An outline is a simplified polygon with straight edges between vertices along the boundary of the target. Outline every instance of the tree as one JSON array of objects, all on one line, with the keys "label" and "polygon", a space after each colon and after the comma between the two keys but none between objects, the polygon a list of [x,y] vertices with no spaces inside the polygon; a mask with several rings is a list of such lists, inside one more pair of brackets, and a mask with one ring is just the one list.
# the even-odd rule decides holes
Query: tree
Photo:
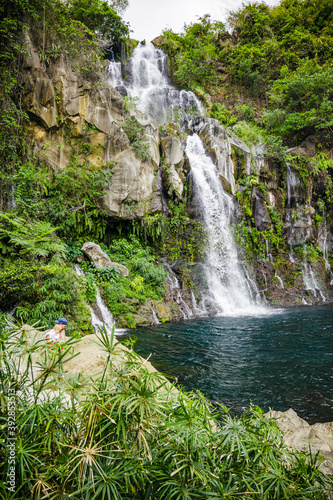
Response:
[{"label": "tree", "polygon": [[[69,0],[67,3],[70,17],[85,24],[89,29],[101,35],[112,45],[117,43],[129,35],[129,28],[127,23],[124,23],[120,16],[116,12],[108,3],[107,1],[97,0]],[[119,5],[125,8],[126,0],[124,2],[120,2]],[[116,2],[117,7],[118,9],[118,2]]]},{"label": "tree", "polygon": [[284,136],[292,136],[296,133],[301,139],[320,130],[333,128],[333,68],[320,66],[312,61],[306,61],[295,71],[291,73],[285,65],[281,70],[281,78],[276,80],[273,85],[270,94],[271,110],[264,114],[267,126],[275,132]]}]

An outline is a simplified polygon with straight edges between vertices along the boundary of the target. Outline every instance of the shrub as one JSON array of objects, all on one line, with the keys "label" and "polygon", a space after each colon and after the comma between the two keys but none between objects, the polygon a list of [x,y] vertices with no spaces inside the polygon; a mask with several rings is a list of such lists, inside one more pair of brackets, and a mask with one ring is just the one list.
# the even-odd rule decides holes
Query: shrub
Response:
[{"label": "shrub", "polygon": [[236,117],[232,115],[230,110],[226,109],[224,105],[218,102],[214,102],[212,106],[211,112],[210,114],[211,118],[214,118],[220,121],[221,124],[226,126],[227,127],[234,125],[236,123],[237,119]]},{"label": "shrub", "polygon": [[135,150],[135,154],[143,160],[148,160],[151,156],[148,139],[144,134],[144,126],[142,126],[134,116],[126,116],[125,122],[121,127],[126,134],[129,140],[131,145]]},{"label": "shrub", "polygon": [[144,258],[139,259],[132,260],[132,270],[139,273],[148,283],[154,287],[158,287],[162,286],[166,279],[168,275],[166,271],[162,266],[158,266],[155,264]]},{"label": "shrub", "polygon": [[[264,116],[269,127],[278,134],[285,136],[293,136],[296,132],[300,138],[304,138],[308,135],[315,133],[316,131],[329,128],[333,126],[332,114],[333,110],[333,68],[329,67],[322,67],[312,61],[305,61],[295,72],[283,72],[283,77],[275,81],[270,94],[270,98],[272,111],[267,111]],[[279,118],[283,116],[283,121]]]},{"label": "shrub", "polygon": [[[2,329],[0,340],[0,390],[3,412],[0,417],[0,438],[3,443],[0,453],[0,468],[2,478],[9,472],[11,450],[8,431],[16,438],[16,452],[12,460],[18,487],[12,496],[9,491],[6,497],[21,500],[32,497],[39,498],[43,496],[95,499],[111,498],[115,500],[126,500],[142,498],[190,500],[200,498],[231,498],[249,497],[266,499],[301,500],[305,498],[324,500],[333,480],[321,472],[319,456],[310,453],[291,451],[284,446],[282,436],[273,419],[266,418],[260,408],[250,406],[241,417],[233,418],[226,407],[220,407],[217,412],[201,393],[186,393],[168,382],[161,374],[150,371],[131,347],[121,361],[115,356],[119,347],[106,333],[101,332],[99,342],[104,361],[100,372],[91,382],[83,372],[75,376],[64,372],[67,362],[71,357],[72,341],[62,345],[63,350],[51,350],[42,342],[26,339],[24,329],[11,331]],[[34,370],[33,361],[37,354],[39,361],[39,374]],[[9,427],[9,417],[15,414],[15,426]]]}]

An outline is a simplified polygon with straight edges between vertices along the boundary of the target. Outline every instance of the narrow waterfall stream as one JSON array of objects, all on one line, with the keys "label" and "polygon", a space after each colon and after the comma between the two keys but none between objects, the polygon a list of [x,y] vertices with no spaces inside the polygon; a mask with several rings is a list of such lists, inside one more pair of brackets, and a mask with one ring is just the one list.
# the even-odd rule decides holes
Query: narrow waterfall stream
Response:
[{"label": "narrow waterfall stream", "polygon": [[[190,163],[199,220],[203,220],[207,236],[208,245],[205,261],[202,265],[204,273],[204,287],[202,291],[202,300],[191,311],[187,305],[181,309],[185,319],[202,315],[235,315],[264,313],[265,309],[260,303],[260,296],[256,289],[256,285],[239,261],[237,247],[232,234],[231,225],[235,217],[235,210],[233,198],[224,192],[219,176],[217,167],[206,153],[204,145],[198,134],[188,136],[186,150]],[[168,62],[165,54],[151,44],[137,46],[129,62],[127,79],[120,81],[119,63],[110,63],[109,70],[111,84],[130,97],[138,97],[138,110],[150,115],[161,125],[172,121],[178,123],[183,131],[189,132],[188,126],[196,115],[204,118],[204,108],[193,92],[183,90],[179,91],[170,85],[168,77]],[[181,302],[180,290],[176,301]]]},{"label": "narrow waterfall stream", "polygon": [[307,262],[303,262],[302,265],[302,276],[305,288],[307,290],[311,292],[315,298],[319,299],[323,302],[326,302],[326,298],[321,290],[316,278],[313,270],[311,264]]},{"label": "narrow waterfall stream", "polygon": [[[112,335],[111,334],[114,323],[113,315],[104,302],[100,294],[100,290],[96,287],[96,302],[93,306],[89,306],[91,314],[91,322],[95,333],[99,333],[103,329],[103,325],[108,335]],[[74,270],[78,276],[84,276],[84,273],[78,265],[74,263]]]}]

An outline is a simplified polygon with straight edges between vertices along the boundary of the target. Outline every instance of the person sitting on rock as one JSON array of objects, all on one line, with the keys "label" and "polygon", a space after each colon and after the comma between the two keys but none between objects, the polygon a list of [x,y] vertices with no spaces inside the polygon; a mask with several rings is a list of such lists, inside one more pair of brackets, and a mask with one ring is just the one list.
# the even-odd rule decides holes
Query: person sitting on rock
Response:
[{"label": "person sitting on rock", "polygon": [[67,320],[64,318],[60,318],[60,319],[56,321],[56,325],[49,331],[45,334],[45,337],[48,343],[54,343],[58,342],[60,343],[64,342],[68,339],[67,338],[65,334],[65,330],[67,326]]}]

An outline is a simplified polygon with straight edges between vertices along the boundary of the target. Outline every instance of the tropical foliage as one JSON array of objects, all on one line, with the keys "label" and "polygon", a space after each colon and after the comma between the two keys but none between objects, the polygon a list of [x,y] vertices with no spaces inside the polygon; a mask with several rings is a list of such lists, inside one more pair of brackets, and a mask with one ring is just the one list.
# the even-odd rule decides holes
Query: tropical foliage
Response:
[{"label": "tropical foliage", "polygon": [[102,37],[109,46],[116,46],[122,41],[124,41],[129,34],[129,27],[122,19],[107,1],[97,0],[69,0],[66,5],[69,18],[79,21],[89,28],[93,32]]},{"label": "tropical foliage", "polygon": [[165,45],[169,53],[174,59],[175,70],[174,75],[177,83],[183,87],[194,88],[197,86],[204,86],[212,80],[216,80],[215,64],[218,58],[219,48],[218,44],[220,37],[224,32],[225,28],[223,22],[212,21],[209,15],[199,18],[199,22],[185,25],[184,30],[184,34],[178,35],[169,30],[163,31],[163,45]]},{"label": "tropical foliage", "polygon": [[41,221],[29,222],[12,214],[0,213],[0,250],[2,254],[17,255],[27,255],[32,257],[36,256],[38,257],[49,258],[56,255],[59,259],[64,256],[64,244],[56,237],[54,233],[57,228],[51,227],[49,223]]},{"label": "tropical foliage", "polygon": [[333,33],[332,28],[333,8],[331,0],[283,0],[273,8],[262,2],[253,2],[230,14],[228,22],[229,33],[223,25],[212,21],[206,16],[200,19],[198,23],[185,27],[182,34],[178,35],[165,30],[161,44],[172,58],[173,74],[176,82],[193,89],[200,85],[212,94],[217,103],[213,105],[212,116],[221,119],[224,124],[231,125],[237,120],[244,118],[235,102],[244,100],[248,107],[248,99],[256,98],[261,108],[268,105],[267,111],[260,116],[261,109],[257,110],[255,116],[245,118],[250,121],[255,118],[260,126],[267,125],[268,129],[276,134],[297,141],[319,130],[331,130],[332,98],[332,49]]},{"label": "tropical foliage", "polygon": [[151,248],[143,244],[133,234],[125,238],[115,238],[109,247],[102,244],[103,249],[109,256],[111,260],[123,264],[129,269],[130,273],[128,277],[121,276],[116,268],[98,269],[93,265],[86,262],[80,264],[86,275],[80,279],[86,290],[86,299],[92,302],[96,301],[95,294],[96,285],[101,289],[104,300],[114,315],[119,326],[131,328],[136,328],[135,314],[139,306],[145,304],[148,299],[156,300],[163,299],[165,292],[165,282],[168,275],[164,268],[157,263]]},{"label": "tropical foliage", "polygon": [[314,62],[306,60],[298,69],[290,73],[288,67],[284,66],[281,69],[281,77],[274,82],[269,96],[271,109],[264,114],[264,119],[267,127],[279,135],[297,137],[302,139],[319,131],[326,130],[333,131],[333,122],[332,118],[333,106],[333,67],[329,67],[321,66]]},{"label": "tropical foliage", "polygon": [[49,349],[44,341],[39,341],[23,329],[2,330],[0,345],[0,394],[4,411],[1,416],[1,437],[3,444],[0,453],[1,478],[5,478],[9,470],[11,442],[8,438],[8,418],[15,416],[15,427],[9,427],[16,444],[13,462],[17,487],[15,492],[9,492],[4,480],[1,485],[4,499],[48,498],[99,499],[173,499],[186,500],[202,498],[219,499],[223,498],[298,499],[325,499],[333,482],[319,470],[320,458],[309,453],[289,451],[283,444],[282,436],[273,419],[266,418],[258,407],[249,407],[242,417],[233,418],[225,407],[214,409],[201,393],[187,393],[169,383],[161,374],[150,372],[141,358],[130,348],[125,358],[117,357],[118,344],[101,331],[99,342],[104,361],[100,374],[90,381],[83,372],[74,376],[66,371],[66,364],[72,357],[73,340],[62,345],[63,349]]},{"label": "tropical foliage", "polygon": [[71,266],[67,267],[64,262],[65,254],[65,246],[54,233],[56,228],[51,227],[49,223],[36,221],[32,222],[9,213],[0,214],[0,297],[1,311],[6,312],[10,311],[27,323],[37,323],[46,328],[52,326],[59,317],[66,316],[72,320],[68,330],[71,334],[90,331],[90,314],[83,300],[84,293]]}]

